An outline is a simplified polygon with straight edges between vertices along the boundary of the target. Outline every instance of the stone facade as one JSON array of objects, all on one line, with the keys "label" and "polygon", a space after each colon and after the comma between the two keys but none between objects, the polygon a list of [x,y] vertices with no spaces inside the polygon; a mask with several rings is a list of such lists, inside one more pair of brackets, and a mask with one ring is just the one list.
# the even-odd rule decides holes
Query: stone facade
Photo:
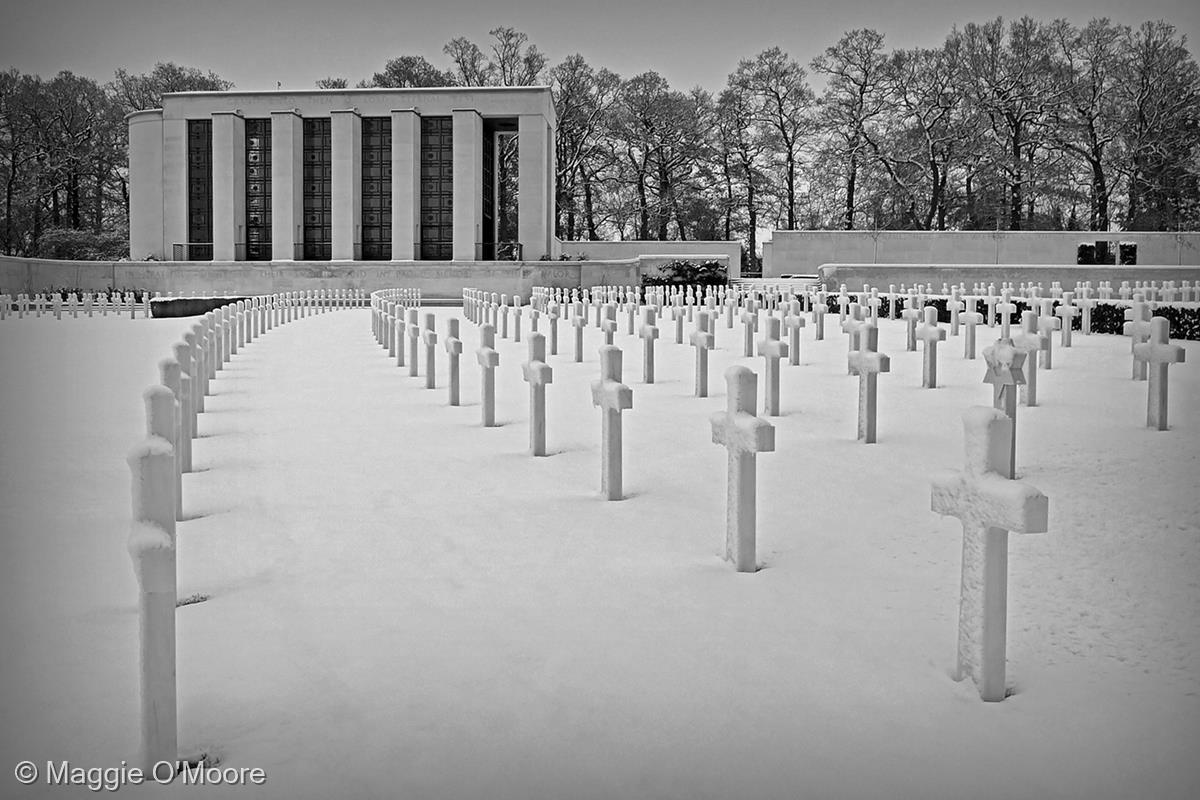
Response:
[{"label": "stone facade", "polygon": [[[268,261],[304,261],[312,227],[324,225],[328,250],[319,256],[337,261],[362,261],[364,244],[373,244],[369,259],[391,261],[436,260],[420,248],[429,231],[445,230],[443,241],[455,262],[490,260],[501,243],[496,233],[496,191],[495,164],[484,163],[485,152],[495,157],[494,139],[502,132],[518,134],[518,213],[515,233],[523,260],[533,261],[552,254],[555,186],[555,111],[548,87],[490,87],[486,88],[360,89],[262,92],[183,92],[164,95],[162,108],[129,114],[131,219],[130,238],[132,259],[244,261],[248,251]],[[431,211],[422,182],[422,120],[445,119],[452,140],[445,165],[453,189],[434,211],[452,212],[452,225],[435,228],[421,218]],[[385,180],[374,186],[363,155],[379,159],[380,153],[364,147],[364,122],[369,119],[384,127],[390,147]],[[329,145],[314,155],[306,123],[327,119]],[[247,137],[249,120],[270,129],[269,142]],[[194,124],[199,121],[212,140],[198,149]],[[368,189],[391,185],[383,204]],[[189,171],[190,160],[200,161],[208,172]],[[322,190],[320,209],[311,204],[314,189]],[[375,242],[363,242],[367,226],[375,233]],[[270,193],[253,194],[269,183]]]}]

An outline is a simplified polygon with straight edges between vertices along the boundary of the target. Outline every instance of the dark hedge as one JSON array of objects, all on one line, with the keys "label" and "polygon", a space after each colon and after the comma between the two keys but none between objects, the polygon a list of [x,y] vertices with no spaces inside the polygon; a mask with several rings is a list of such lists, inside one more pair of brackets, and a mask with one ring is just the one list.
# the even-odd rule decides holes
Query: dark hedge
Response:
[{"label": "dark hedge", "polygon": [[[1153,311],[1151,315],[1166,317],[1170,323],[1169,338],[1200,341],[1200,307],[1188,307],[1161,305]],[[1100,334],[1122,334],[1125,310],[1130,306],[1100,300],[1092,310],[1092,332]],[[949,323],[950,315],[946,307],[949,298],[935,297],[927,299],[926,304],[937,308],[939,322]],[[1023,298],[1012,298],[1017,311],[1010,321],[1016,328],[1023,312],[1032,308]],[[830,313],[837,314],[839,309],[837,292],[826,296],[826,304]],[[987,320],[987,302],[977,298],[975,310]],[[888,318],[889,299],[881,295],[880,318]],[[897,298],[897,319],[908,301],[906,295]],[[852,302],[858,302],[860,295],[865,298],[869,296],[862,293],[846,292]],[[1072,319],[1072,330],[1081,330],[1081,317],[1077,316]],[[864,305],[864,315],[869,317],[869,308]],[[1061,303],[1056,299],[1053,306],[1055,311]]]}]

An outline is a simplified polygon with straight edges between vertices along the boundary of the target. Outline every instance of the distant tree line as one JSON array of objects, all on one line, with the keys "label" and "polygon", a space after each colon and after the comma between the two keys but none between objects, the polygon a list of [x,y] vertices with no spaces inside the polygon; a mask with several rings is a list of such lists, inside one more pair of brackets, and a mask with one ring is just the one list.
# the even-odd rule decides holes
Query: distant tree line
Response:
[{"label": "distant tree line", "polygon": [[[1147,22],[1133,29],[1098,18],[1079,28],[1064,20],[1042,22],[1026,17],[1013,21],[995,20],[951,30],[941,47],[888,50],[881,32],[853,30],[804,65],[776,46],[739,62],[720,91],[674,89],[655,71],[626,78],[573,54],[554,66],[526,35],[506,26],[493,30],[484,47],[460,36],[443,46],[444,68],[419,55],[400,55],[357,87],[550,85],[557,110],[557,234],[564,239],[741,239],[751,255],[762,229],[1069,230],[1176,230],[1200,228],[1200,73],[1183,37],[1168,22]],[[48,231],[64,228],[123,233],[128,206],[124,112],[156,106],[163,91],[230,88],[217,74],[161,63],[148,75],[117,74],[108,85],[62,72],[49,82],[12,71],[0,75],[0,176],[5,182],[4,252],[32,253]],[[508,138],[500,149],[501,192],[515,193],[515,142]],[[318,88],[348,88],[348,78],[327,77]]]},{"label": "distant tree line", "polygon": [[12,69],[0,73],[0,179],[4,187],[0,247],[5,254],[90,258],[118,258],[128,254],[128,129],[123,117],[129,112],[159,107],[163,93],[190,90],[227,90],[233,85],[210,72],[160,62],[149,74],[133,75],[119,69],[107,85],[65,71],[48,80]]}]

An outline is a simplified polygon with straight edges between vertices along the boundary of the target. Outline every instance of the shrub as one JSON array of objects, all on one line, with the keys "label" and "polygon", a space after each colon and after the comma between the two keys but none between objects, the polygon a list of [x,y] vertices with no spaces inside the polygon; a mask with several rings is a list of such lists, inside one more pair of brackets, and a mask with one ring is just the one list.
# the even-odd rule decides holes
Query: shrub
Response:
[{"label": "shrub", "polygon": [[1096,248],[1094,243],[1086,242],[1082,242],[1077,245],[1077,265],[1094,265],[1096,262]]},{"label": "shrub", "polygon": [[708,261],[698,264],[685,260],[674,260],[658,267],[658,274],[642,274],[642,286],[706,285],[724,285],[728,283],[727,268],[715,261]]},{"label": "shrub", "polygon": [[1111,248],[1109,240],[1097,240],[1095,243],[1095,263],[1098,265],[1114,265],[1116,262],[1116,252]]},{"label": "shrub", "polygon": [[1136,265],[1137,261],[1137,242],[1119,242],[1118,247],[1121,265]]},{"label": "shrub", "polygon": [[48,297],[57,293],[65,302],[74,295],[82,298],[85,293],[89,291],[97,301],[104,296],[111,302],[122,300],[127,292],[133,292],[136,303],[143,303],[146,298],[147,290],[127,287],[117,288],[111,287],[97,290],[86,290],[79,288],[60,287],[46,289],[33,294],[42,294]]},{"label": "shrub", "polygon": [[33,256],[40,258],[67,260],[105,260],[114,261],[128,258],[128,240],[120,234],[106,233],[97,234],[90,231],[65,228],[57,228],[46,231],[39,239]]}]

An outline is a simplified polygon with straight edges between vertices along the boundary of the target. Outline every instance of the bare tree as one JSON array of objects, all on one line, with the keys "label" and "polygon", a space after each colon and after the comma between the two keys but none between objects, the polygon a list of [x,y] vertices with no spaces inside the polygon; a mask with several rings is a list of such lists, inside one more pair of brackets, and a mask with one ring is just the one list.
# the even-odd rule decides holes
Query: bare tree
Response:
[{"label": "bare tree", "polygon": [[884,72],[883,36],[874,30],[860,29],[846,33],[839,42],[811,61],[813,71],[827,76],[827,86],[819,104],[829,134],[837,145],[844,162],[845,207],[844,226],[847,230],[855,228],[856,198],[856,184],[860,167],[868,146],[866,130],[884,108],[883,94],[880,90]]},{"label": "bare tree", "polygon": [[555,102],[557,121],[556,149],[558,208],[557,228],[560,238],[577,239],[577,219],[582,213],[584,231],[589,239],[598,238],[593,194],[596,174],[609,163],[611,151],[602,146],[601,139],[604,124],[617,99],[621,83],[620,77],[607,69],[593,69],[580,55],[574,54],[551,70],[551,86]]},{"label": "bare tree", "polygon": [[1062,85],[1063,101],[1052,106],[1052,123],[1048,127],[1052,141],[1067,154],[1084,165],[1089,177],[1089,210],[1088,227],[1092,230],[1108,230],[1111,222],[1110,205],[1116,161],[1116,143],[1122,121],[1118,89],[1119,74],[1123,67],[1122,48],[1129,35],[1128,28],[1112,24],[1108,19],[1095,19],[1080,31],[1061,18],[1050,25],[1059,65],[1056,74]]},{"label": "bare tree", "polygon": [[382,72],[377,72],[369,79],[359,82],[358,87],[363,88],[375,87],[386,88],[434,87],[451,86],[455,84],[455,74],[440,70],[421,56],[406,55],[388,60]]},{"label": "bare tree", "polygon": [[128,111],[162,107],[162,94],[187,91],[226,91],[233,88],[233,83],[225,80],[212,71],[206,73],[197,68],[178,65],[172,62],[159,62],[149,73],[133,75],[121,68],[115,71],[114,88],[117,96]]},{"label": "bare tree", "polygon": [[1026,193],[1030,177],[1029,168],[1036,158],[1036,151],[1044,142],[1046,124],[1063,95],[1061,87],[1055,79],[1052,61],[1052,37],[1048,27],[1027,16],[1005,27],[1000,17],[982,25],[968,24],[964,31],[965,74],[970,98],[977,110],[987,120],[996,148],[995,164],[1005,172],[1008,187],[1009,229],[1020,230],[1026,214]]},{"label": "bare tree", "polygon": [[754,101],[745,109],[753,119],[771,129],[784,163],[783,174],[785,226],[789,230],[796,229],[797,180],[799,155],[803,138],[812,132],[814,96],[811,87],[807,84],[805,69],[777,47],[759,53],[753,60],[742,60],[729,80],[729,86],[750,94]]},{"label": "bare tree", "polygon": [[1156,230],[1180,225],[1180,208],[1196,202],[1198,176],[1195,153],[1200,144],[1200,71],[1186,47],[1186,42],[1168,22],[1145,22],[1123,39],[1127,67],[1118,83],[1118,93],[1124,106],[1121,128],[1122,159],[1121,170],[1127,182],[1128,202],[1125,225],[1131,230]]}]

